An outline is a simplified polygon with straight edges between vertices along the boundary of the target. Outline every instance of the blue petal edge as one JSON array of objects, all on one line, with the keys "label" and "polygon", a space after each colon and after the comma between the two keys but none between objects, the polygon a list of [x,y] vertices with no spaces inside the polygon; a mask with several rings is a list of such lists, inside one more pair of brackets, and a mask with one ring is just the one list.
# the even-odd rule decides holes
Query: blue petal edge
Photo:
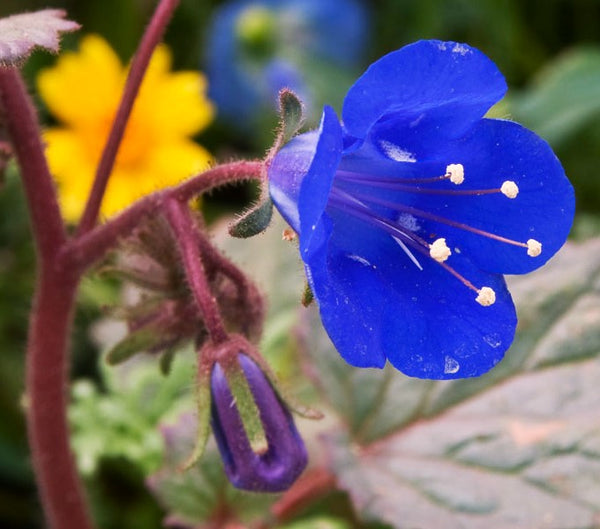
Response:
[{"label": "blue petal edge", "polygon": [[345,127],[351,136],[362,139],[366,138],[372,126],[382,118],[403,118],[407,120],[421,120],[442,109],[445,115],[452,113],[455,118],[453,125],[455,134],[459,134],[475,120],[483,116],[490,107],[504,96],[507,88],[504,78],[494,63],[480,51],[465,44],[432,40],[422,40],[406,46],[383,57],[371,65],[349,90],[344,102],[342,116]]}]

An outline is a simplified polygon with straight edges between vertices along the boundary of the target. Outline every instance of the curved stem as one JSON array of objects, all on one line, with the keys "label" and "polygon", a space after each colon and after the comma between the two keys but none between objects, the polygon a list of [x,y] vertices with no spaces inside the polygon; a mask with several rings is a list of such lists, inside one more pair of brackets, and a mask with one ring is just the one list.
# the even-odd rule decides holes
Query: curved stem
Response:
[{"label": "curved stem", "polygon": [[57,529],[92,529],[92,524],[88,515],[83,490],[69,444],[69,431],[66,412],[68,371],[68,345],[77,281],[72,275],[54,268],[47,267],[39,274],[29,333],[26,372],[28,407],[27,419],[29,439],[39,491],[49,527]]},{"label": "curved stem", "polygon": [[39,257],[43,260],[51,259],[66,239],[66,235],[59,208],[54,185],[49,171],[40,137],[40,132],[36,114],[19,71],[15,68],[0,66],[0,98],[6,119],[6,123],[19,164],[26,196],[33,234]]},{"label": "curved stem", "polygon": [[211,340],[215,344],[223,343],[229,337],[217,302],[213,294],[205,272],[196,236],[197,227],[186,203],[181,202],[173,198],[169,198],[165,203],[165,215],[172,229],[183,263],[186,274],[187,280]]},{"label": "curved stem", "polygon": [[143,218],[158,211],[162,203],[170,197],[182,202],[187,201],[195,196],[208,191],[224,184],[262,178],[263,162],[259,161],[241,161],[217,166],[186,181],[175,187],[156,192],[143,198],[117,216],[87,233],[80,235],[68,242],[62,253],[62,262],[70,264],[83,271],[103,257],[107,251],[114,247],[120,238],[127,237]]},{"label": "curved stem", "polygon": [[166,27],[180,0],[161,0],[143,36],[137,51],[133,59],[120,104],[98,166],[91,192],[77,230],[77,234],[82,234],[92,229],[96,223],[101,204],[125,129],[143,78],[154,50],[163,36]]}]

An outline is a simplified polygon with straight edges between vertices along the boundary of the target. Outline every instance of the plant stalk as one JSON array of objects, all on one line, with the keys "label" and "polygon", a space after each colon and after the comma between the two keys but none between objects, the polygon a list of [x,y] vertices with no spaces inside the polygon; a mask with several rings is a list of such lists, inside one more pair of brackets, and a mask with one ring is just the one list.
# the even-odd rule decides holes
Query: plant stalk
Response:
[{"label": "plant stalk", "polygon": [[87,511],[87,503],[69,443],[69,429],[66,410],[68,401],[68,350],[74,303],[78,280],[69,273],[56,269],[43,271],[39,274],[29,330],[26,372],[28,434],[39,491],[49,527],[56,529],[89,529],[93,527]]},{"label": "plant stalk", "polygon": [[180,0],[160,0],[151,20],[145,31],[131,65],[122,97],[98,166],[92,188],[76,233],[80,235],[89,231],[95,226],[111,172],[132,110],[144,76],[154,50],[161,40],[167,25]]},{"label": "plant stalk", "polygon": [[62,253],[63,260],[83,271],[101,259],[110,249],[115,247],[119,239],[125,237],[147,216],[156,213],[165,202],[172,198],[182,202],[186,202],[196,196],[223,185],[253,179],[260,180],[263,167],[262,161],[240,161],[217,166],[198,175],[174,187],[158,191],[139,200],[130,207],[118,215],[88,232],[68,241]]},{"label": "plant stalk", "polygon": [[38,257],[43,261],[51,260],[66,239],[66,234],[62,220],[54,185],[45,157],[36,112],[27,93],[27,89],[19,71],[15,67],[0,67],[0,98],[6,120],[6,124],[20,168]]},{"label": "plant stalk", "polygon": [[196,236],[197,227],[186,202],[182,202],[170,197],[165,203],[164,213],[172,229],[185,269],[187,280],[211,340],[215,344],[224,343],[229,337],[217,302],[212,292],[206,274]]}]

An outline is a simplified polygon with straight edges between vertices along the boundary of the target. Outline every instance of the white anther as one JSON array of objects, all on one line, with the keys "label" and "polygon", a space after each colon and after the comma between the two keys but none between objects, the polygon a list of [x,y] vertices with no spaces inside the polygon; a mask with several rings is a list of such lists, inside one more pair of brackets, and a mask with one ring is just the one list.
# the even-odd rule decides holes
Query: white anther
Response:
[{"label": "white anther", "polygon": [[532,257],[536,257],[540,255],[542,251],[542,244],[538,241],[533,239],[529,239],[527,242],[527,254]]},{"label": "white anther", "polygon": [[512,181],[505,181],[502,185],[500,189],[503,194],[509,198],[512,199],[516,198],[519,192],[519,189],[516,183]]},{"label": "white anther", "polygon": [[479,291],[476,300],[480,305],[485,306],[489,306],[494,304],[496,300],[496,296],[494,290],[489,287],[482,287]]},{"label": "white anther", "polygon": [[446,175],[450,177],[450,181],[455,184],[458,185],[464,182],[464,166],[461,164],[449,164],[446,169]]},{"label": "white anther", "polygon": [[431,257],[438,262],[442,262],[446,261],[451,254],[451,251],[446,244],[445,238],[439,238],[432,243],[429,247],[429,252]]}]

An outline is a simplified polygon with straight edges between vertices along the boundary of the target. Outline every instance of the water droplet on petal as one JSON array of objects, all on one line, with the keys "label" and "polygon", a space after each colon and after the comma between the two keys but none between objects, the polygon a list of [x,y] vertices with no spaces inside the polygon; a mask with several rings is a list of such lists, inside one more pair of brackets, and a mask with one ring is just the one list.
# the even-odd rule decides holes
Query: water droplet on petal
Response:
[{"label": "water droplet on petal", "polygon": [[457,372],[460,368],[460,364],[453,358],[449,356],[445,356],[444,373],[447,374],[453,374]]}]

